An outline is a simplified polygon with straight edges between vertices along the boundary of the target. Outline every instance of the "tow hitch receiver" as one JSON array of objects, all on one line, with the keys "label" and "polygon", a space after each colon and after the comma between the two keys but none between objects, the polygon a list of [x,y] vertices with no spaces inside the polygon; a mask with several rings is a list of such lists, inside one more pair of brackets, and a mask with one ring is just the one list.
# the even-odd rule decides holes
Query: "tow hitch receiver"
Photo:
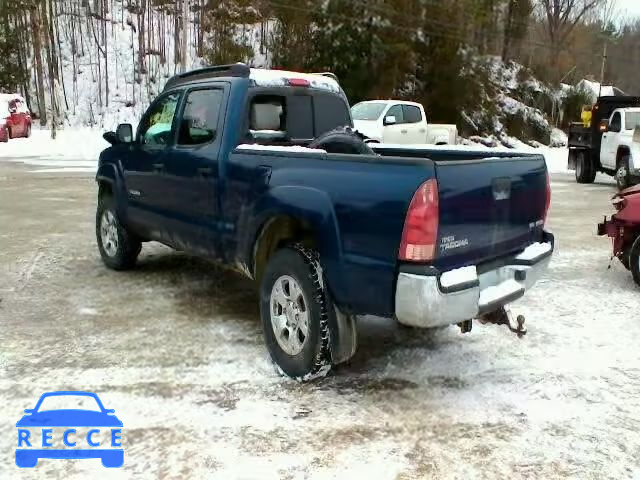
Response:
[{"label": "tow hitch receiver", "polygon": [[481,316],[477,319],[483,324],[487,324],[506,325],[510,331],[516,334],[520,339],[528,332],[524,325],[525,321],[525,317],[523,315],[519,315],[515,318],[508,307],[503,307],[498,310]]}]

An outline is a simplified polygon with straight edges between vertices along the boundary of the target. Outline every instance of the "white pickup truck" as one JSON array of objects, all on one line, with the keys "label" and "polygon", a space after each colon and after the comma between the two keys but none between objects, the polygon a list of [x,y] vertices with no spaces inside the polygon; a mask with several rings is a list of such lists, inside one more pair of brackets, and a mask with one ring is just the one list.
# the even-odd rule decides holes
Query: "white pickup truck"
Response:
[{"label": "white pickup truck", "polygon": [[592,183],[595,179],[597,171],[614,176],[620,190],[640,182],[640,97],[610,97],[600,97],[593,107],[593,117],[590,125],[572,124],[569,130],[569,150],[568,167],[575,170],[577,183]]},{"label": "white pickup truck", "polygon": [[604,168],[614,170],[619,188],[623,189],[637,182],[640,174],[640,108],[624,108],[615,110],[609,120],[601,126],[603,131],[600,154],[600,162]]},{"label": "white pickup truck", "polygon": [[370,139],[370,141],[391,144],[420,144],[453,145],[457,143],[457,125],[443,124],[428,124],[423,105],[413,102],[393,100],[376,100],[361,102],[353,106],[351,110],[355,129]]}]

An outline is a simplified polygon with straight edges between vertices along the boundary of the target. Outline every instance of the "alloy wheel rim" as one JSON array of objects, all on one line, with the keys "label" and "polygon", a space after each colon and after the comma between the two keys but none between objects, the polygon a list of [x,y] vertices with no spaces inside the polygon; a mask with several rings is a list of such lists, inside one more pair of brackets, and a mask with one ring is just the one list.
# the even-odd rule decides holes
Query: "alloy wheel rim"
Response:
[{"label": "alloy wheel rim", "polygon": [[111,210],[105,210],[102,215],[100,227],[101,239],[102,245],[105,252],[110,258],[116,255],[118,248],[118,242],[117,225],[115,217]]},{"label": "alloy wheel rim", "polygon": [[299,354],[303,349],[307,341],[309,333],[309,313],[307,301],[300,285],[297,280],[290,276],[284,275],[278,278],[273,285],[270,297],[270,310],[271,324],[276,340],[283,351],[292,357]]}]

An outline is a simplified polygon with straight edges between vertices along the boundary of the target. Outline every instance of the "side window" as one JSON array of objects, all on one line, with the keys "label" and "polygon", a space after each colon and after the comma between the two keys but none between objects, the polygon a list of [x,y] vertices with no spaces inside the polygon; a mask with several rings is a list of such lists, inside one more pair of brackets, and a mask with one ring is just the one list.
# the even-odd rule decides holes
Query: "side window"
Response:
[{"label": "side window", "polygon": [[198,145],[208,143],[214,140],[216,136],[219,115],[224,93],[222,89],[205,89],[188,92],[185,105],[178,130],[178,145]]},{"label": "side window", "polygon": [[621,114],[617,111],[612,118],[611,122],[610,129],[613,132],[620,132],[621,130]]},{"label": "side window", "polygon": [[393,105],[388,111],[385,116],[385,118],[390,116],[394,116],[396,121],[395,124],[400,124],[405,123],[403,112],[402,105]]},{"label": "side window", "polygon": [[404,105],[402,106],[404,117],[404,123],[418,123],[422,121],[422,117],[420,108],[415,106],[409,105]]},{"label": "side window", "polygon": [[318,93],[314,98],[314,108],[315,136],[318,137],[325,133],[338,127],[349,126],[351,125],[350,113],[348,105],[341,97],[334,94],[322,93]]},{"label": "side window", "polygon": [[168,95],[154,104],[147,113],[140,128],[139,136],[142,145],[165,145],[169,143],[171,139],[172,126],[177,105],[181,94],[177,92]]}]

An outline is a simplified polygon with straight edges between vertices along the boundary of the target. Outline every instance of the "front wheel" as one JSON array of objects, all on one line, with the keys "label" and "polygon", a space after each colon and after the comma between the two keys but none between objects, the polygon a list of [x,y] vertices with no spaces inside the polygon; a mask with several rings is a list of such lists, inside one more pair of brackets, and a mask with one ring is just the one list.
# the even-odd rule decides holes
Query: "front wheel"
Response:
[{"label": "front wheel", "polygon": [[635,242],[630,251],[629,256],[629,264],[635,283],[640,287],[640,236],[638,236]]},{"label": "front wheel", "polygon": [[621,191],[627,188],[631,185],[630,177],[629,164],[629,157],[625,155],[618,163],[616,173],[616,181],[618,189]]},{"label": "front wheel", "polygon": [[118,216],[115,202],[112,196],[108,195],[101,195],[99,199],[96,215],[96,234],[99,251],[104,264],[108,267],[115,270],[125,270],[133,268],[141,249],[141,242],[130,232],[126,228],[121,222]]},{"label": "front wheel", "polygon": [[326,375],[331,368],[329,313],[333,306],[326,288],[317,252],[299,245],[278,250],[269,261],[262,279],[260,291],[260,311],[266,345],[273,363],[286,375],[301,381],[308,381]]}]

